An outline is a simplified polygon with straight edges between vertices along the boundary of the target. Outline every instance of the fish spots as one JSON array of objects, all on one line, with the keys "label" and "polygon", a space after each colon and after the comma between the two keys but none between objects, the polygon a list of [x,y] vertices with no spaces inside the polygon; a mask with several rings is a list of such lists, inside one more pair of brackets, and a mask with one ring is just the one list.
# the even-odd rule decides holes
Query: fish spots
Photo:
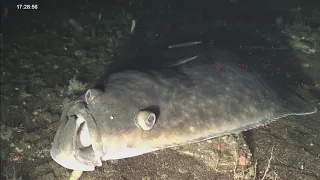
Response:
[{"label": "fish spots", "polygon": [[183,115],[184,119],[188,119],[192,118],[192,117],[189,112],[185,112]]},{"label": "fish spots", "polygon": [[[249,106],[249,111],[252,113],[257,113],[258,112],[256,108],[253,106]],[[255,104],[256,104],[256,103],[255,102]]]},{"label": "fish spots", "polygon": [[127,148],[134,148],[134,145],[132,143],[128,143],[127,146]]},{"label": "fish spots", "polygon": [[194,133],[196,129],[194,128],[196,127],[191,126],[189,127],[189,131],[193,133],[193,131]]},{"label": "fish spots", "polygon": [[206,110],[204,109],[207,108],[207,103],[205,102],[201,102],[197,105],[201,108],[200,109]]},{"label": "fish spots", "polygon": [[190,100],[194,101],[198,99],[196,97],[193,93],[190,97]]}]

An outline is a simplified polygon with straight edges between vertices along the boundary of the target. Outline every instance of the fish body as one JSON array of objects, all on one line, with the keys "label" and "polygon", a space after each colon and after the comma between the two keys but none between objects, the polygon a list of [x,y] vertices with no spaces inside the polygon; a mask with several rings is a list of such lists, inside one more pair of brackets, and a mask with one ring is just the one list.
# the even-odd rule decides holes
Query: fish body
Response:
[{"label": "fish body", "polygon": [[[82,96],[66,105],[61,117],[60,125],[57,131],[51,150],[51,156],[56,162],[69,169],[85,171],[92,171],[97,166],[101,166],[102,161],[132,157],[161,149],[197,142],[224,135],[248,130],[290,115],[305,115],[315,113],[317,109],[293,94],[281,95],[268,83],[257,75],[240,66],[228,52],[213,47],[208,50],[199,52],[193,59],[172,67],[162,67],[157,69],[143,70],[129,70],[112,74],[104,80],[102,89],[90,89]],[[150,128],[142,128],[137,115],[143,111],[155,115],[145,121]]]}]

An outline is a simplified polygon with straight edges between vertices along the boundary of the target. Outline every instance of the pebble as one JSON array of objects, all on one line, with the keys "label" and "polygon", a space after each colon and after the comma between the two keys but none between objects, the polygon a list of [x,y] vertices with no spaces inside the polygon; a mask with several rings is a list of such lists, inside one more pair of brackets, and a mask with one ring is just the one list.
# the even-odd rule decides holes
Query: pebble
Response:
[{"label": "pebble", "polygon": [[74,170],[74,172],[73,170],[69,179],[70,180],[78,180],[81,176],[83,172],[84,171],[80,171]]},{"label": "pebble", "polygon": [[151,180],[151,177],[147,176],[146,176],[141,179],[143,180]]},{"label": "pebble", "polygon": [[20,153],[23,152],[23,149],[21,149],[17,147],[16,148],[15,147],[16,151]]},{"label": "pebble", "polygon": [[300,168],[302,171],[304,169],[304,165],[302,164]]}]

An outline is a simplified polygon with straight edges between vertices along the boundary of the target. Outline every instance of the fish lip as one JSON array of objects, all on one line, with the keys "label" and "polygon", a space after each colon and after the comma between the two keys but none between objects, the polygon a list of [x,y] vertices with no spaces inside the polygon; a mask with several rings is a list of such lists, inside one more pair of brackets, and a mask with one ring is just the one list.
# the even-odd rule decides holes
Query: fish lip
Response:
[{"label": "fish lip", "polygon": [[94,171],[96,165],[94,164],[86,164],[82,162],[79,158],[76,158],[75,151],[69,154],[62,154],[62,153],[51,150],[51,155],[53,160],[60,165],[68,169],[82,171]]},{"label": "fish lip", "polygon": [[86,122],[90,124],[92,128],[90,133],[89,137],[92,134],[98,134],[96,125],[95,127],[95,122],[93,118],[86,109],[86,103],[83,101],[73,101],[65,106],[60,121],[60,125],[56,133],[50,152],[50,154],[53,160],[62,166],[68,169],[84,171],[93,171],[96,166],[102,166],[101,159],[103,153],[101,148],[102,140],[98,138],[90,141],[92,147],[79,147],[79,144],[77,144],[77,134],[80,128],[81,124]]}]

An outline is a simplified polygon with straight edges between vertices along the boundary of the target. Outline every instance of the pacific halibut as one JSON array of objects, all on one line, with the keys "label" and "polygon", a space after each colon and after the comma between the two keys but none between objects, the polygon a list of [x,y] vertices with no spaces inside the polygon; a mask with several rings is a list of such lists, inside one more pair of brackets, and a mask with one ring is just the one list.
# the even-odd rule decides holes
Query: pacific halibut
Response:
[{"label": "pacific halibut", "polygon": [[83,171],[93,171],[96,166],[101,166],[103,161],[131,157],[170,147],[201,141],[224,135],[248,130],[290,115],[304,115],[316,113],[317,109],[297,96],[291,93],[280,93],[272,85],[256,74],[239,65],[229,53],[223,50],[215,48],[207,48],[207,50],[200,50],[195,55],[183,59],[165,67],[161,66],[155,69],[139,70],[129,70],[111,74],[103,83],[104,87],[89,89],[81,96],[66,105],[61,116],[60,125],[56,133],[51,150],[51,155],[54,160],[65,168]]}]

